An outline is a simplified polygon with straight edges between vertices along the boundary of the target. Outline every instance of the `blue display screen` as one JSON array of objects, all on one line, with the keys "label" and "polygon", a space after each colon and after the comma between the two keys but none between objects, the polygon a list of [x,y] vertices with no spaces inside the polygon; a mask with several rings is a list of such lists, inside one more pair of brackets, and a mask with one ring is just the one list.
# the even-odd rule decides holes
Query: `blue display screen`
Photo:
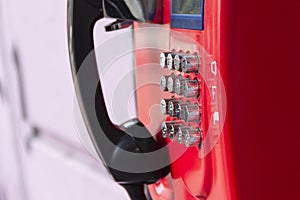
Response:
[{"label": "blue display screen", "polygon": [[204,12],[204,0],[172,0],[171,13],[171,27],[174,28],[190,29],[195,30],[203,30],[204,28],[204,18],[203,20]]}]

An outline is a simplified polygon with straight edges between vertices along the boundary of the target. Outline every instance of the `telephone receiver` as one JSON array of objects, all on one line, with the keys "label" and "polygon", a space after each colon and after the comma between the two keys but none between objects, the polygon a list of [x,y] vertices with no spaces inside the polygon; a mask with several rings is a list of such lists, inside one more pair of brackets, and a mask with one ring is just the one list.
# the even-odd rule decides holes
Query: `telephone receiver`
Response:
[{"label": "telephone receiver", "polygon": [[[156,182],[167,175],[170,171],[169,165],[158,169],[152,169],[151,166],[156,161],[144,155],[161,149],[158,159],[168,160],[168,152],[161,150],[163,145],[156,141],[142,122],[138,119],[132,119],[125,123],[119,126],[112,123],[109,117],[105,102],[100,79],[98,71],[94,49],[93,30],[96,22],[100,19],[107,17],[116,18],[116,21],[106,27],[106,31],[111,31],[123,28],[129,27],[133,21],[162,23],[163,19],[162,12],[163,1],[159,0],[146,0],[138,1],[116,0],[68,0],[68,31],[69,53],[75,91],[82,115],[90,137],[98,155],[101,159],[116,182],[123,186],[127,191],[131,199],[147,199],[143,185],[152,184]],[[134,172],[126,169],[127,163],[134,163],[140,166],[138,171]]]}]

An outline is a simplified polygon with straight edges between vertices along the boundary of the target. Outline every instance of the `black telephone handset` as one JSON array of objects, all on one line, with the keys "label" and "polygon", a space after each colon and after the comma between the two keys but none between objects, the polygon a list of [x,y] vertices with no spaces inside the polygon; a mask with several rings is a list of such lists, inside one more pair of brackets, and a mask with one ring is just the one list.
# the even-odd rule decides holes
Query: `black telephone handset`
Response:
[{"label": "black telephone handset", "polygon": [[[137,16],[131,13],[124,1],[104,0],[69,0],[68,5],[68,25],[69,53],[76,95],[78,100],[83,118],[96,151],[115,180],[125,188],[132,199],[147,199],[144,193],[144,185],[154,183],[168,174],[170,170],[169,166],[159,169],[152,170],[149,166],[156,160],[150,160],[148,156],[140,156],[155,151],[162,148],[162,144],[159,144],[152,136],[145,126],[137,119],[133,119],[121,126],[117,126],[112,123],[110,119],[106,108],[100,80],[97,67],[93,38],[93,29],[96,21],[102,18],[107,10],[111,13],[115,13],[115,17],[120,19],[116,23],[129,22],[125,19],[147,21],[148,15],[144,15]],[[133,162],[140,165],[141,170],[136,172],[121,170],[122,166]],[[168,153],[166,150],[158,159],[163,159],[168,160]],[[140,6],[151,5],[154,1],[149,2],[144,0]],[[107,9],[105,12],[102,4],[107,4]],[[124,10],[115,9],[114,5],[120,8]],[[117,168],[111,166],[121,166]]]}]

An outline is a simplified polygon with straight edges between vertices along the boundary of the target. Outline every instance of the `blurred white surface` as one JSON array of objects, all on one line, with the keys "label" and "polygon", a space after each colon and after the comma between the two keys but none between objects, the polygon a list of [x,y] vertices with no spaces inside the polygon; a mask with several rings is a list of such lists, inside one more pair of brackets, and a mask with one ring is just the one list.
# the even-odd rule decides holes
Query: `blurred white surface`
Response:
[{"label": "blurred white surface", "polygon": [[[3,189],[5,193],[5,200],[41,200],[54,199],[58,200],[107,199],[128,199],[126,192],[111,179],[102,165],[95,160],[82,146],[80,139],[76,131],[77,127],[74,120],[73,105],[73,89],[67,49],[67,34],[66,17],[67,1],[57,0],[46,1],[40,0],[23,1],[19,0],[0,0],[0,81],[4,94],[0,99],[0,193]],[[33,133],[33,126],[39,130],[37,138]],[[131,58],[126,58],[129,65],[133,62]],[[130,49],[132,43],[127,41]],[[23,111],[25,107],[25,118]],[[16,57],[19,64],[16,64]]]}]

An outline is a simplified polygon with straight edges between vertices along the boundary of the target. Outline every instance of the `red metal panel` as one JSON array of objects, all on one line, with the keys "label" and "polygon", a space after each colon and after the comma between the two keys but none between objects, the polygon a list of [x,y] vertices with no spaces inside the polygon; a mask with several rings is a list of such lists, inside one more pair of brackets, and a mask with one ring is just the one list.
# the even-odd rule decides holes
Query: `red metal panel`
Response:
[{"label": "red metal panel", "polygon": [[299,199],[300,193],[300,175],[299,171],[300,165],[300,158],[297,154],[300,143],[298,122],[300,108],[299,104],[300,100],[299,89],[300,81],[298,77],[300,64],[298,59],[300,40],[300,17],[299,13],[300,2],[295,0],[289,1],[273,1],[269,0],[261,1],[244,1],[230,0],[228,5],[226,35],[227,44],[225,49],[227,61],[229,82],[228,92],[231,115],[234,166],[235,165],[239,198],[244,200],[251,199]]}]

